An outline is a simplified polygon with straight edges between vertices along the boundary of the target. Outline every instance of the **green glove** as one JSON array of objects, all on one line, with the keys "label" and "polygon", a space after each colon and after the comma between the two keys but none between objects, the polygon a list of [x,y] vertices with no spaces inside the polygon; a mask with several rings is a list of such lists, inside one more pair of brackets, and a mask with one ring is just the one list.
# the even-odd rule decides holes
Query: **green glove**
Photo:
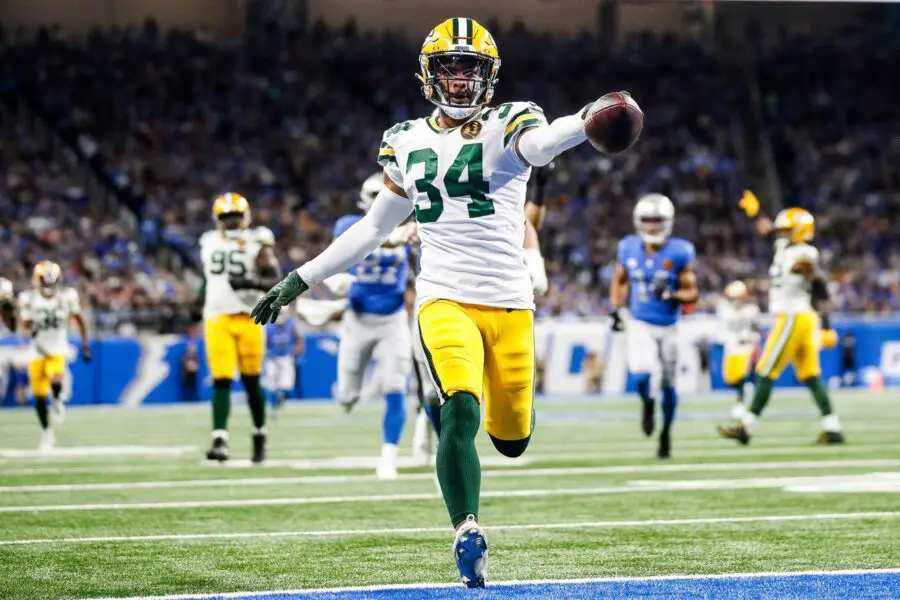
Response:
[{"label": "green glove", "polygon": [[305,291],[309,289],[308,285],[300,278],[296,271],[292,271],[283,280],[270,289],[268,293],[256,303],[252,311],[251,315],[256,323],[264,325],[277,319],[281,309],[292,302]]}]

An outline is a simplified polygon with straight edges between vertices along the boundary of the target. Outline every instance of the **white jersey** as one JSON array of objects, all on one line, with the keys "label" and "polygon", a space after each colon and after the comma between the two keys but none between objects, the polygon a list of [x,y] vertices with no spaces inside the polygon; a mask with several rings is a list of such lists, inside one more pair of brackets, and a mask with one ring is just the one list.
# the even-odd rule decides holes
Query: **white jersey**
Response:
[{"label": "white jersey", "polygon": [[69,350],[68,337],[68,324],[70,317],[81,312],[79,297],[75,289],[68,287],[60,287],[52,297],[46,297],[37,290],[28,290],[21,293],[19,297],[19,308],[22,320],[31,322],[31,331],[37,333],[32,338],[32,348],[41,356],[68,355]]},{"label": "white jersey", "polygon": [[534,309],[532,286],[524,255],[526,186],[532,169],[516,152],[516,140],[523,130],[546,122],[542,110],[532,103],[514,102],[482,110],[461,127],[441,131],[434,116],[401,123],[385,132],[377,160],[390,178],[403,188],[414,205],[421,245],[421,267],[416,286],[418,304],[437,298],[489,306]]},{"label": "white jersey", "polygon": [[751,303],[743,303],[738,305],[724,297],[717,301],[716,308],[716,313],[719,323],[717,330],[719,335],[719,340],[724,346],[725,354],[742,354],[751,352],[759,341],[759,334],[755,329],[760,313],[758,306]]},{"label": "white jersey", "polygon": [[201,256],[206,284],[203,314],[205,319],[227,314],[250,313],[254,305],[264,294],[258,290],[233,290],[229,283],[229,277],[244,277],[252,279],[257,277],[256,261],[262,247],[274,244],[274,236],[268,228],[258,227],[243,230],[238,238],[227,238],[222,231],[216,230],[206,232],[200,239]]},{"label": "white jersey", "polygon": [[769,312],[775,314],[792,314],[812,311],[811,292],[811,287],[808,281],[800,274],[791,272],[798,263],[807,262],[815,266],[818,261],[818,252],[816,248],[806,243],[790,244],[785,240],[781,239],[776,241],[773,262],[769,272],[771,279],[769,299]]}]

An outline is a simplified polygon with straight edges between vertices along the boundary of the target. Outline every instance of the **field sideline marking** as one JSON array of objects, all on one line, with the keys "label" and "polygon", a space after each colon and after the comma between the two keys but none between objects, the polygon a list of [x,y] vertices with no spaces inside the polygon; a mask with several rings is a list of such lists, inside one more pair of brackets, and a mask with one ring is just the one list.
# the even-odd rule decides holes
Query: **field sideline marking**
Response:
[{"label": "field sideline marking", "polygon": [[[889,492],[898,486],[900,473],[889,472],[846,475],[833,475],[802,477],[793,476],[760,478],[676,480],[637,480],[614,486],[592,487],[493,490],[481,493],[481,498],[518,498],[583,496],[617,494],[692,491],[716,491],[727,490],[779,488],[790,491],[790,487],[840,483],[856,480],[866,483],[876,482],[889,484]],[[180,509],[207,508],[241,508],[253,506],[283,506],[411,501],[428,501],[440,498],[440,493],[432,491],[383,494],[265,498],[254,498],[219,500],[146,502],[129,503],[125,502],[57,505],[10,505],[0,506],[0,513],[67,512],[78,511]],[[885,491],[860,489],[856,491]]]},{"label": "field sideline marking", "polygon": [[[900,569],[892,568],[883,569],[864,569],[828,571],[818,570],[791,572],[766,572],[676,575],[667,575],[636,577],[609,577],[562,580],[527,580],[489,581],[490,587],[503,587],[549,585],[580,585],[598,583],[618,583],[662,581],[751,579],[815,577],[832,577],[889,574],[900,574]],[[247,592],[184,594],[161,596],[152,596],[101,598],[95,600],[178,600],[247,598],[277,595],[295,595],[328,594],[347,592],[370,592],[427,589],[462,589],[460,583],[409,583],[407,584],[388,584],[364,586]]]},{"label": "field sideline marking", "polygon": [[[484,477],[520,478],[552,476],[690,472],[695,471],[722,471],[800,469],[860,468],[875,467],[900,467],[900,459],[843,460],[725,463],[700,463],[661,465],[622,465],[587,467],[553,468],[485,469],[482,473]],[[305,484],[328,484],[378,481],[374,474],[336,475],[281,477],[237,478],[135,482],[107,482],[101,483],[0,486],[0,493],[38,493],[84,491],[113,491],[159,489],[182,489],[224,487],[273,486]],[[397,480],[404,481],[432,480],[434,476],[432,472],[401,474]]]},{"label": "field sideline marking", "polygon": [[[722,517],[674,519],[620,520],[566,523],[489,525],[488,531],[562,530],[588,528],[597,529],[700,525],[845,520],[868,519],[889,519],[900,518],[900,510],[879,512],[830,513],[787,515],[767,515],[743,517]],[[319,537],[344,536],[373,536],[377,535],[450,533],[450,527],[421,527],[417,528],[396,528],[340,530],[259,532],[192,534],[173,534],[71,538],[44,538],[13,540],[0,540],[0,546],[76,543],[175,541],[260,538]]]}]

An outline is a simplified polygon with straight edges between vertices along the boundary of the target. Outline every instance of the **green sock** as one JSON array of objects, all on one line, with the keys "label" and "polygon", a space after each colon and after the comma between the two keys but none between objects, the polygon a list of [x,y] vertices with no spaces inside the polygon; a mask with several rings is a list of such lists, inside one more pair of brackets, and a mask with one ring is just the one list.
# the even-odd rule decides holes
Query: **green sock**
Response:
[{"label": "green sock", "polygon": [[231,380],[216,380],[214,384],[212,400],[213,430],[226,430],[228,422],[230,410],[230,396]]},{"label": "green sock", "polygon": [[469,514],[478,516],[481,476],[481,468],[475,445],[475,439],[480,423],[480,407],[474,395],[464,392],[458,392],[449,397],[441,409],[441,430],[436,459],[437,472],[446,506],[454,526],[464,521]]},{"label": "green sock", "polygon": [[756,387],[753,399],[749,411],[759,417],[769,401],[774,384],[774,380],[767,377],[759,377],[756,383]]},{"label": "green sock", "polygon": [[242,375],[241,378],[247,394],[248,405],[250,409],[253,423],[256,429],[262,429],[266,423],[266,403],[264,393],[261,387],[259,375]]},{"label": "green sock", "polygon": [[833,411],[828,393],[820,377],[816,376],[804,380],[804,383],[812,393],[815,402],[821,412],[822,417],[830,415]]}]

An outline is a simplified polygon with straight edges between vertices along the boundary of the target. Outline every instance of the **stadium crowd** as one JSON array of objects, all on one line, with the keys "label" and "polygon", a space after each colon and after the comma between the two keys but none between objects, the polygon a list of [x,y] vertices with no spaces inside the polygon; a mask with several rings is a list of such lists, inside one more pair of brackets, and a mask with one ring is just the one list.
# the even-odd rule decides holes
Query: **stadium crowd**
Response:
[{"label": "stadium crowd", "polygon": [[[209,227],[211,198],[230,189],[250,197],[256,223],[269,226],[277,236],[279,258],[290,268],[316,253],[330,240],[333,221],[354,208],[360,182],[377,168],[373,158],[383,130],[398,121],[415,118],[429,110],[413,77],[419,40],[316,25],[306,36],[270,30],[265,40],[208,40],[188,32],[161,32],[150,23],[142,29],[97,31],[84,40],[68,40],[59,30],[8,39],[5,50],[15,85],[55,127],[72,135],[83,155],[95,161],[135,202],[141,225],[133,240],[110,217],[92,213],[84,193],[27,134],[9,126],[4,133],[0,210],[10,218],[0,226],[3,274],[25,282],[25,267],[39,258],[59,259],[88,299],[100,331],[144,329],[182,331],[192,319],[193,292],[179,278],[154,264],[154,249],[166,242],[196,257],[196,238]],[[547,191],[548,216],[541,235],[552,290],[540,302],[539,314],[573,317],[603,313],[618,239],[632,230],[631,208],[636,197],[652,190],[670,195],[677,207],[675,233],[696,242],[698,275],[705,306],[731,278],[742,277],[763,301],[770,250],[735,206],[747,182],[742,163],[741,84],[713,54],[690,42],[642,34],[612,53],[588,34],[573,38],[539,35],[520,26],[505,29],[489,23],[504,57],[498,101],[528,98],[542,106],[550,117],[575,112],[591,94],[628,88],[646,111],[645,131],[638,145],[621,156],[601,156],[586,146],[558,161]],[[760,49],[757,63],[767,125],[787,202],[810,208],[819,220],[818,242],[832,276],[837,308],[842,312],[882,312],[900,309],[900,180],[897,173],[900,138],[888,80],[891,40],[846,34],[827,41],[830,61],[809,58],[809,40],[786,37],[772,48]],[[842,80],[833,80],[833,61],[839,61]]]}]

